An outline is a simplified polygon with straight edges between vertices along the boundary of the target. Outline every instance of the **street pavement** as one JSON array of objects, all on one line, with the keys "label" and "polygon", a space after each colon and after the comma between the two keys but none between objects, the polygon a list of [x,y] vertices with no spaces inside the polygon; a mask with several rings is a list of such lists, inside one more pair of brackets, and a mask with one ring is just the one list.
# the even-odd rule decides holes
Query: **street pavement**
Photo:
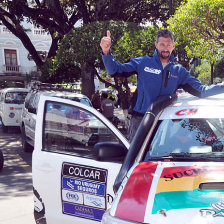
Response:
[{"label": "street pavement", "polygon": [[[4,165],[3,169],[0,173],[0,212],[1,210],[0,219],[0,224],[35,224],[33,213],[34,204],[33,203],[32,181],[31,164],[31,153],[26,155],[20,154],[21,148],[20,133],[15,133],[3,134],[0,129],[0,148],[3,152],[4,156]],[[23,156],[30,157],[24,160]],[[30,162],[24,162],[28,160]]]}]

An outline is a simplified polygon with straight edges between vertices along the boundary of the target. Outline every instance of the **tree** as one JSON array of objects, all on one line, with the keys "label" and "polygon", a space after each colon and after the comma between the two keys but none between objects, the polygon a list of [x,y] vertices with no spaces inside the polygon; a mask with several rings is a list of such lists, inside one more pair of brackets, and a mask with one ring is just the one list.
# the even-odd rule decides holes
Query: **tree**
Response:
[{"label": "tree", "polygon": [[43,1],[35,0],[30,1],[28,0],[4,0],[0,2],[0,20],[14,35],[20,39],[26,49],[28,50],[36,64],[40,69],[44,62],[38,54],[28,35],[29,30],[26,29],[23,24],[24,21],[31,23],[44,29],[50,34],[52,39],[52,43],[48,54],[48,58],[49,58],[55,55],[58,47],[58,44],[64,36],[67,33],[73,28],[75,23],[81,18],[81,16],[76,7],[72,6],[72,1],[61,1],[57,0],[55,1],[47,0]]},{"label": "tree", "polygon": [[[43,73],[47,69],[49,64],[54,64],[54,61],[47,60],[47,65],[43,67],[45,63],[39,55],[32,43],[27,34],[28,30],[22,25],[23,21],[39,26],[51,34],[52,42],[47,58],[51,59],[55,56],[58,48],[58,44],[61,42],[65,35],[69,33],[77,21],[82,21],[83,28],[85,26],[89,27],[91,23],[98,21],[105,21],[109,20],[133,22],[137,24],[151,22],[155,24],[160,21],[160,22],[164,23],[169,16],[169,5],[167,1],[161,0],[106,0],[68,0],[64,1],[58,0],[2,0],[0,3],[0,21],[16,36],[20,39],[25,47],[30,53],[38,68],[42,68]],[[60,74],[64,69],[68,69],[64,73],[68,71],[74,74],[81,72],[82,77],[83,93],[89,96],[93,93],[94,89],[93,83],[95,72],[94,62],[90,64],[84,61],[74,71],[70,62],[65,66],[57,69],[56,77],[51,76],[51,80],[58,80],[58,76],[65,80],[65,81],[69,79],[68,75]],[[175,9],[183,1],[173,0],[173,8]],[[42,77],[42,80],[47,77],[45,72]],[[84,38],[83,36],[79,36],[80,40]],[[73,79],[78,78],[74,76]]]},{"label": "tree", "polygon": [[48,59],[47,60],[44,64],[41,69],[41,72],[40,81],[47,83],[72,83],[76,82],[80,80],[81,72],[81,68],[76,64],[78,63],[74,62],[68,58],[69,59],[63,62],[65,63],[62,63],[58,62],[58,58],[56,57]]},{"label": "tree", "polygon": [[[79,1],[82,3],[77,4],[79,8],[82,15],[85,19],[84,24],[96,21],[102,21],[111,20],[120,21],[133,22],[138,24],[152,22],[155,26],[158,22],[165,24],[167,19],[169,18],[169,2],[162,0],[107,0],[109,1],[103,0],[90,0],[88,1]],[[174,10],[182,3],[180,2],[184,2],[187,0],[174,0],[172,5]],[[81,4],[84,7],[80,7]]]},{"label": "tree", "polygon": [[203,63],[203,64],[196,67],[195,70],[195,74],[200,81],[204,84],[208,84],[208,86],[211,82],[211,68],[210,64],[206,63]]},{"label": "tree", "polygon": [[102,0],[94,1],[96,0],[69,0],[65,1],[55,0],[2,0],[0,3],[0,21],[17,37],[21,40],[25,48],[28,50],[36,64],[39,68],[45,63],[38,54],[29,37],[27,34],[28,30],[23,25],[24,21],[31,23],[44,29],[51,35],[52,43],[48,54],[48,58],[55,56],[58,46],[58,45],[65,35],[73,28],[77,21],[82,20],[84,25],[95,21],[116,20],[140,23],[146,21],[153,21],[157,20],[164,21],[167,19],[168,11],[167,4],[161,0],[157,1],[153,0],[127,0],[123,1],[117,0],[108,1]]},{"label": "tree", "polygon": [[182,4],[179,9],[175,12],[174,16],[169,19],[168,23],[170,27],[173,31],[177,39],[177,42],[186,44],[186,50],[189,57],[197,57],[209,60],[212,63],[216,61],[218,55],[222,55],[224,47],[224,0],[189,0],[186,4]]},{"label": "tree", "polygon": [[215,72],[215,77],[218,77],[224,79],[224,58],[222,58],[222,59],[218,61],[215,65],[214,74]]},{"label": "tree", "polygon": [[124,34],[119,40],[117,44],[118,45],[113,48],[115,48],[113,53],[118,61],[123,63],[129,59],[130,58],[135,57],[139,57],[145,55],[151,55],[154,53],[155,47],[154,43],[158,29],[152,26],[149,27],[139,27],[139,29],[129,30],[129,32],[125,32]]}]

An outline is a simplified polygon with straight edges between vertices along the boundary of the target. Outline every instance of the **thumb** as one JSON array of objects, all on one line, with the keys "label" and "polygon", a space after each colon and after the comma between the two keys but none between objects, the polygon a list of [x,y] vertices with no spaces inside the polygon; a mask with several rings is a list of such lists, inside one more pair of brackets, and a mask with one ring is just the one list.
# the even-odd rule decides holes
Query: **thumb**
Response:
[{"label": "thumb", "polygon": [[107,37],[109,37],[110,39],[111,35],[110,32],[111,31],[107,30]]}]

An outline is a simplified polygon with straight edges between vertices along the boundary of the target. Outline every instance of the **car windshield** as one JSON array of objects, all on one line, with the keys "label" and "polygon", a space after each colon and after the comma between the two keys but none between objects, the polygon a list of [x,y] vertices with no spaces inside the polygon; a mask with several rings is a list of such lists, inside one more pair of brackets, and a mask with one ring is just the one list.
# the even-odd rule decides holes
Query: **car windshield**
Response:
[{"label": "car windshield", "polygon": [[199,119],[186,119],[176,119],[171,120],[169,119],[160,121],[157,129],[151,144],[150,149],[147,155],[149,159],[150,158],[173,156],[209,158],[224,158],[223,144],[224,146],[224,119],[220,118],[213,118],[207,119],[203,118]]},{"label": "car windshield", "polygon": [[91,105],[90,101],[86,98],[82,98],[78,99],[79,98],[74,98],[73,101],[81,102],[82,103],[86,105],[91,106]]},{"label": "car windshield", "polygon": [[91,103],[88,98],[84,98],[71,96],[59,96],[64,99],[69,99],[73,101],[80,102],[86,105],[91,106]]},{"label": "car windshield", "polygon": [[10,104],[23,104],[25,100],[25,98],[27,94],[27,92],[7,92],[5,96],[5,103]]}]

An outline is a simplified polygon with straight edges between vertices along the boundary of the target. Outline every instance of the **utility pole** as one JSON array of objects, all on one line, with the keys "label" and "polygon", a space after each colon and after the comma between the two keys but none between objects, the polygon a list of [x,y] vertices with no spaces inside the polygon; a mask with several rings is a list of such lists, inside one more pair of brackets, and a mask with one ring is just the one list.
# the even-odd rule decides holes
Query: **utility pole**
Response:
[{"label": "utility pole", "polygon": [[212,61],[211,66],[211,84],[213,84],[214,74],[214,63]]}]

